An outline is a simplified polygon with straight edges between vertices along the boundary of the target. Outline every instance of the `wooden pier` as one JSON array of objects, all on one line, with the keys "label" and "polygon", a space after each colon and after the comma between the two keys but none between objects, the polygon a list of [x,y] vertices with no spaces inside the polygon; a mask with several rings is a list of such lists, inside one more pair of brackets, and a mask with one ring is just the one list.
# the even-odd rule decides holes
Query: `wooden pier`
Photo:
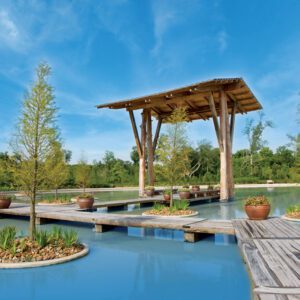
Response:
[{"label": "wooden pier", "polygon": [[[122,227],[158,228],[163,229],[181,230],[184,232],[185,240],[189,242],[194,242],[202,238],[203,235],[220,233],[223,234],[234,234],[234,230],[231,221],[209,220],[201,218],[191,217],[186,218],[172,217],[145,216],[125,214],[102,213],[94,211],[92,212],[78,209],[76,205],[52,206],[36,205],[36,218],[37,224],[43,224],[55,221],[54,220],[86,223],[94,225],[97,232],[103,232],[117,226]],[[29,204],[13,203],[9,209],[0,209],[0,215],[5,216],[20,216],[29,217]]]},{"label": "wooden pier", "polygon": [[240,249],[250,271],[254,286],[254,294],[256,299],[267,300],[285,300],[289,299],[293,300],[300,299],[300,229],[297,227],[279,218],[269,218],[268,220],[260,221],[252,221],[243,219],[237,220],[232,220],[238,242]]}]

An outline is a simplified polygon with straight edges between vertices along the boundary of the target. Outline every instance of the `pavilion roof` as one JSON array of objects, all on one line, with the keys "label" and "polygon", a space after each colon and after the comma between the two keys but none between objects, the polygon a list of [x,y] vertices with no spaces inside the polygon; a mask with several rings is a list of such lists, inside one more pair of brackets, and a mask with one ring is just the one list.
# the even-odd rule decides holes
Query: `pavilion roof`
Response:
[{"label": "pavilion roof", "polygon": [[245,113],[263,108],[248,86],[242,78],[219,78],[206,81],[195,83],[187,86],[136,98],[97,105],[98,109],[102,108],[135,110],[140,109],[151,109],[151,114],[157,118],[162,118],[162,120],[171,114],[175,107],[182,106],[186,106],[189,120],[191,121],[201,119],[206,120],[212,117],[211,110],[209,104],[209,97],[211,97],[215,103],[217,114],[219,114],[220,92],[222,89],[227,94],[228,104],[228,110],[230,114],[235,104],[238,113]]}]

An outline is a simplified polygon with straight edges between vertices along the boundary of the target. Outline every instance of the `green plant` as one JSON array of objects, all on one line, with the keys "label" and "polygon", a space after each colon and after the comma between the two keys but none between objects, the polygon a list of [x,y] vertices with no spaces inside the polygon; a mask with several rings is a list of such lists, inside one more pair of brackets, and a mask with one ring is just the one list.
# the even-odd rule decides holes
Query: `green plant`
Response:
[{"label": "green plant", "polygon": [[36,235],[35,237],[36,241],[41,248],[42,248],[48,245],[48,244],[50,240],[50,234],[46,231],[42,230],[38,230],[36,231]]},{"label": "green plant", "polygon": [[209,184],[207,188],[207,190],[213,190],[214,189],[213,185],[211,185]]},{"label": "green plant", "polygon": [[51,231],[50,233],[50,237],[51,241],[56,242],[64,237],[63,236],[62,228],[57,226],[53,226]]},{"label": "green plant", "polygon": [[163,193],[165,195],[171,195],[171,190],[169,189],[165,189]]},{"label": "green plant", "polygon": [[296,205],[292,205],[286,208],[286,212],[287,214],[292,213],[300,213],[300,204]]},{"label": "green plant", "polygon": [[187,200],[175,200],[174,202],[174,206],[175,210],[187,210],[189,207],[189,201]]},{"label": "green plant", "polygon": [[259,195],[261,196],[256,196],[250,197],[246,199],[245,204],[247,206],[252,206],[265,205],[269,205],[270,203],[267,197],[263,195]]},{"label": "green plant", "polygon": [[166,207],[164,205],[156,202],[157,203],[154,203],[153,209],[157,211],[161,211]]},{"label": "green plant", "polygon": [[10,201],[15,200],[15,196],[13,195],[6,194],[4,193],[0,193],[0,199],[5,200],[12,200]]},{"label": "green plant", "polygon": [[182,188],[181,188],[177,191],[182,192],[189,192],[190,191],[189,188],[184,187]]},{"label": "green plant", "polygon": [[78,235],[76,231],[72,230],[64,230],[62,239],[63,237],[64,246],[66,247],[70,247],[78,243]]},{"label": "green plant", "polygon": [[16,232],[17,234],[16,228],[12,226],[7,226],[0,230],[0,248],[4,250],[10,249],[13,245],[14,241],[16,237]]},{"label": "green plant", "polygon": [[154,190],[154,186],[147,186],[146,185],[145,190]]},{"label": "green plant", "polygon": [[87,199],[94,198],[94,196],[92,194],[88,193],[83,193],[77,196],[79,197],[77,198],[82,199]]}]

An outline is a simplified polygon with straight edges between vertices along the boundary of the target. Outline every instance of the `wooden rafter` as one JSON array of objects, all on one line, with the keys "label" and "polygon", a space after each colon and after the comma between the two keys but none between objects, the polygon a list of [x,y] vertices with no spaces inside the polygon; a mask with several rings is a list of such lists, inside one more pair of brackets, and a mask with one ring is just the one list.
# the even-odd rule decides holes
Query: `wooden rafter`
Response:
[{"label": "wooden rafter", "polygon": [[237,108],[240,113],[244,113],[246,112],[242,105],[233,93],[229,92],[226,92],[226,93],[229,97],[230,99],[236,103],[237,103]]}]

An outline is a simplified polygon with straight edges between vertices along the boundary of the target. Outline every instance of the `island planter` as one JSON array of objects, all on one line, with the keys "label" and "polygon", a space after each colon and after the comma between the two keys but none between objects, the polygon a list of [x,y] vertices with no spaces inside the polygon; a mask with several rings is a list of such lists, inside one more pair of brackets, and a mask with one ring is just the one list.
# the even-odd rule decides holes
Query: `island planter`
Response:
[{"label": "island planter", "polygon": [[190,199],[191,194],[190,193],[189,189],[188,188],[184,188],[180,190],[179,191],[179,197],[181,200],[186,199]]},{"label": "island planter", "polygon": [[0,194],[0,209],[6,209],[10,207],[13,197],[9,195],[4,194]]},{"label": "island planter", "polygon": [[81,210],[82,209],[93,209],[94,199],[93,195],[89,194],[82,194],[77,197],[77,202]]},{"label": "island planter", "polygon": [[152,186],[148,186],[145,188],[145,192],[148,197],[153,197],[155,192],[155,188]]},{"label": "island planter", "polygon": [[246,200],[245,205],[245,211],[247,215],[250,220],[263,220],[267,219],[271,208],[269,200],[264,196],[254,196],[256,197],[251,197]]}]

